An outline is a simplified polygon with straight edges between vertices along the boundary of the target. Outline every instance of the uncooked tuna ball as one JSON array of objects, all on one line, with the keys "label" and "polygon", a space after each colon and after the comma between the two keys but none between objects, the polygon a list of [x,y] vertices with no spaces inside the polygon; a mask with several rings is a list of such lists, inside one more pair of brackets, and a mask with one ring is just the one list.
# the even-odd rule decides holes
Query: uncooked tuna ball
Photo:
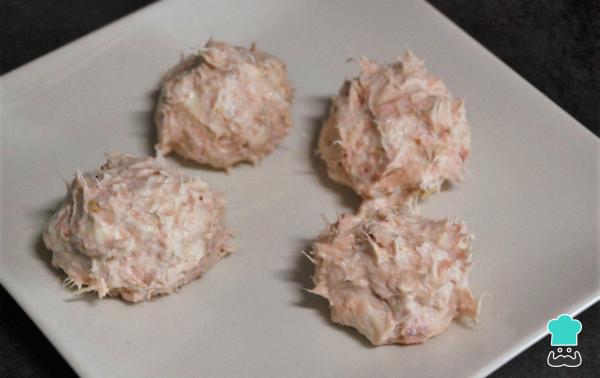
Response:
[{"label": "uncooked tuna ball", "polygon": [[359,76],[344,83],[333,103],[320,135],[319,152],[327,165],[329,175],[333,180],[351,187],[364,198],[390,196],[409,198],[412,194],[419,196],[427,193],[439,191],[444,181],[459,182],[464,178],[465,162],[470,150],[470,130],[466,120],[463,102],[453,98],[443,82],[429,73],[420,59],[408,52],[396,62],[386,65],[381,65],[364,57],[358,60],[361,71]]},{"label": "uncooked tuna ball", "polygon": [[460,317],[475,320],[478,309],[468,285],[468,275],[471,265],[471,236],[463,223],[445,220],[435,221],[416,216],[405,215],[387,210],[371,211],[366,217],[341,215],[336,222],[327,226],[314,244],[311,259],[315,263],[314,288],[312,292],[328,299],[333,321],[356,329],[376,345],[397,343],[404,344],[421,343],[445,330],[453,319]]},{"label": "uncooked tuna ball", "polygon": [[292,129],[291,105],[293,92],[289,81],[285,63],[253,46],[249,49],[233,46],[220,42],[210,41],[198,53],[186,58],[164,78],[156,116],[160,147],[164,153],[174,151],[185,158],[220,169],[228,169],[238,162],[256,162],[272,151]]},{"label": "uncooked tuna ball", "polygon": [[230,236],[224,224],[224,198],[210,191],[206,184],[197,178],[186,176],[178,169],[167,164],[160,155],[156,158],[136,158],[118,153],[111,153],[106,164],[96,170],[85,173],[78,172],[68,188],[67,197],[52,218],[43,236],[46,247],[52,252],[52,264],[67,273],[66,282],[78,288],[79,292],[96,291],[100,298],[110,295],[134,302],[145,300],[157,295],[170,293],[198,277],[230,251],[227,242]]}]

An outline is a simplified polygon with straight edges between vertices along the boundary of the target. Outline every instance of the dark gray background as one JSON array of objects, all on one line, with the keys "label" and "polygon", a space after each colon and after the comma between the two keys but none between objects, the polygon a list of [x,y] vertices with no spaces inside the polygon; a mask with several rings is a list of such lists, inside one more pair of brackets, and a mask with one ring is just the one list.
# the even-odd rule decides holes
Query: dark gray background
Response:
[{"label": "dark gray background", "polygon": [[[431,3],[585,126],[598,135],[600,122],[600,1],[492,1],[430,0]],[[1,40],[0,73],[5,73],[137,9],[152,2],[147,0],[63,1],[41,0],[1,0],[0,4]],[[49,376],[73,377],[73,372],[42,334],[4,290],[0,287],[0,376],[44,377]],[[583,365],[575,369],[564,368],[553,369],[546,366],[546,356],[549,350],[549,336],[543,339],[494,373],[497,377],[576,376],[597,376],[600,370],[599,303],[577,317],[584,323],[578,347],[583,357]]]}]

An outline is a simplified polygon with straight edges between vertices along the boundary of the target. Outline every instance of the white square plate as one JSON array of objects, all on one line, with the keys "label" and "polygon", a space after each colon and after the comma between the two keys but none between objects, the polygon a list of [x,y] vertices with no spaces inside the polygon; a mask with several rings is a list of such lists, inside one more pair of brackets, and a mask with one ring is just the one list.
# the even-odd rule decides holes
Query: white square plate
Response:
[{"label": "white square plate", "polygon": [[[1,282],[79,374],[92,377],[237,376],[266,377],[462,376],[487,374],[543,335],[547,320],[563,312],[578,312],[598,299],[598,139],[426,3],[414,1],[185,1],[159,2],[0,78],[2,135],[1,186],[2,223]],[[321,213],[332,220],[336,213],[356,206],[356,196],[327,179],[323,164],[313,156],[314,140],[329,97],[336,93],[343,79],[358,70],[345,59],[362,54],[387,62],[407,47],[426,60],[429,70],[442,77],[455,95],[466,98],[468,115],[473,132],[473,153],[469,163],[470,176],[463,187],[433,196],[424,204],[423,214],[433,217],[461,215],[477,237],[471,279],[475,294],[490,293],[493,298],[484,302],[480,326],[474,330],[455,324],[446,332],[423,345],[370,347],[351,330],[328,323],[326,301],[305,294],[300,287],[309,285],[312,268],[299,254],[322,229]],[[151,118],[159,77],[184,54],[204,44],[210,36],[244,46],[253,42],[287,62],[296,90],[293,132],[276,151],[257,166],[238,166],[229,174],[187,167],[189,174],[202,176],[213,188],[224,191],[228,199],[228,221],[235,234],[237,252],[176,294],[132,306],[113,299],[98,301],[91,295],[76,297],[61,285],[62,275],[49,266],[49,255],[40,242],[40,232],[66,190],[61,177],[69,179],[76,168],[91,169],[103,161],[103,152],[113,149],[135,154],[149,154],[155,138]]]}]

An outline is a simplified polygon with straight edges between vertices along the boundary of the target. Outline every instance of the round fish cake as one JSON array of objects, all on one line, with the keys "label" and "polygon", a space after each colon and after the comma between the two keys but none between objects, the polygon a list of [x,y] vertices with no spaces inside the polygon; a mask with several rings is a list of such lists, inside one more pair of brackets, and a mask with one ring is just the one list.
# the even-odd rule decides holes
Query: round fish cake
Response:
[{"label": "round fish cake", "polygon": [[52,253],[52,264],[67,273],[66,283],[77,287],[80,292],[96,291],[100,298],[109,295],[133,302],[149,299],[153,296],[170,293],[199,276],[231,251],[228,242],[230,235],[224,224],[224,198],[210,191],[207,185],[197,178],[186,176],[178,169],[166,163],[160,154],[155,158],[136,158],[118,153],[108,154],[107,163],[95,171],[84,173],[78,172],[69,186],[66,198],[51,220],[43,235],[44,244]]},{"label": "round fish cake", "polygon": [[465,161],[470,153],[470,130],[466,119],[463,101],[453,98],[443,82],[429,73],[420,59],[408,52],[397,61],[388,65],[381,65],[364,57],[358,60],[361,71],[359,76],[344,83],[333,103],[320,135],[319,152],[327,165],[329,175],[333,180],[351,187],[364,198],[385,197],[396,197],[396,202],[439,190],[445,181],[458,182],[463,179]]},{"label": "round fish cake", "polygon": [[252,46],[250,49],[232,46],[222,42],[210,41],[198,53],[186,58],[168,73],[164,79],[155,118],[158,130],[160,148],[165,154],[173,151],[185,158],[220,169],[227,169],[240,162],[256,162],[272,151],[292,129],[291,107],[293,92],[289,81],[285,64],[276,58]]},{"label": "round fish cake", "polygon": [[310,257],[315,265],[314,285],[312,292],[328,299],[333,321],[356,329],[376,345],[397,343],[402,344],[421,343],[445,330],[454,318],[463,317],[476,321],[478,306],[468,286],[468,275],[471,265],[471,236],[463,223],[444,220],[435,221],[416,216],[380,209],[360,216],[341,215],[335,223],[328,225],[315,242]]}]

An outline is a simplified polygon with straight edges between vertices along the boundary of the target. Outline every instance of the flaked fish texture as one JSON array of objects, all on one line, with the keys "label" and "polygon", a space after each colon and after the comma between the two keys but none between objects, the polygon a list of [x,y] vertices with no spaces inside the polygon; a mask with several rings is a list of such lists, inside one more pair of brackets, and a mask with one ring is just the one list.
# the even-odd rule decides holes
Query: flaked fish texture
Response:
[{"label": "flaked fish texture", "polygon": [[431,220],[419,216],[381,208],[366,212],[356,216],[347,214],[339,216],[336,222],[327,225],[314,244],[310,259],[315,264],[314,287],[311,291],[327,299],[330,305],[331,317],[334,322],[355,328],[375,345],[398,343],[407,344],[421,343],[445,330],[455,317],[476,322],[479,308],[469,288],[468,277],[471,266],[471,244],[473,237],[463,222],[447,220]]},{"label": "flaked fish texture", "polygon": [[51,219],[43,235],[44,244],[52,253],[52,264],[66,272],[65,286],[78,288],[78,292],[96,291],[100,298],[107,295],[122,297],[125,301],[136,302],[163,294],[169,294],[202,274],[232,250],[228,242],[230,235],[224,224],[225,201],[222,196],[211,191],[206,183],[197,178],[185,175],[182,171],[166,162],[162,156],[138,158],[114,152],[108,155],[106,164],[94,171],[83,173],[78,171],[68,188],[66,199]]},{"label": "flaked fish texture", "polygon": [[253,45],[249,49],[211,40],[197,53],[187,57],[164,77],[155,118],[159,136],[159,145],[164,154],[173,151],[187,159],[219,169],[228,169],[240,162],[256,162],[273,150],[292,129],[291,107],[293,92],[285,64],[280,60],[258,49]]},{"label": "flaked fish texture", "polygon": [[444,182],[455,183],[462,181],[465,173],[465,162],[470,152],[470,129],[467,122],[463,100],[453,98],[442,80],[430,74],[422,61],[409,51],[392,64],[382,65],[365,57],[356,60],[362,72],[356,78],[346,81],[333,101],[328,117],[324,123],[319,140],[319,151],[328,168],[328,174],[335,181],[351,187],[364,198],[388,197],[396,204],[403,202],[411,203],[426,194],[439,191]]}]

